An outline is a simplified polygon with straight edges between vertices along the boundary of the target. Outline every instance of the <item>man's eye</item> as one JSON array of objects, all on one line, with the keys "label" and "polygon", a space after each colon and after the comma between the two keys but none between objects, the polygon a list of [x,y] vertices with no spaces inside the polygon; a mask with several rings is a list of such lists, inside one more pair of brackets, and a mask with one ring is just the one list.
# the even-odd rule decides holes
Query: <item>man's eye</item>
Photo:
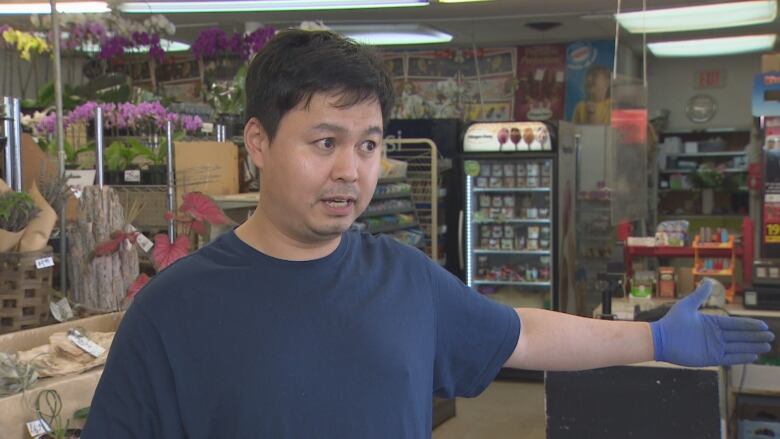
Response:
[{"label": "man's eye", "polygon": [[315,142],[318,147],[322,149],[329,150],[335,148],[336,144],[333,138],[325,138],[325,139],[321,139]]},{"label": "man's eye", "polygon": [[372,141],[366,141],[361,144],[361,150],[365,151],[366,152],[370,152],[374,151],[377,147],[377,146],[376,142]]}]

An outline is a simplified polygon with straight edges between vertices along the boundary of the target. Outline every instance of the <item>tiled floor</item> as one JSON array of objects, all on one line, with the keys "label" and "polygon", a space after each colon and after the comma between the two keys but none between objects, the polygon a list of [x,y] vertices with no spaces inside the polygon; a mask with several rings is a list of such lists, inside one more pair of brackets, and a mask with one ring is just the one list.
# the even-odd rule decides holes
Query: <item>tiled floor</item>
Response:
[{"label": "tiled floor", "polygon": [[456,417],[449,420],[434,430],[432,439],[545,439],[545,423],[544,388],[542,383],[524,382],[495,381],[479,397],[468,399],[458,399],[456,406]]}]

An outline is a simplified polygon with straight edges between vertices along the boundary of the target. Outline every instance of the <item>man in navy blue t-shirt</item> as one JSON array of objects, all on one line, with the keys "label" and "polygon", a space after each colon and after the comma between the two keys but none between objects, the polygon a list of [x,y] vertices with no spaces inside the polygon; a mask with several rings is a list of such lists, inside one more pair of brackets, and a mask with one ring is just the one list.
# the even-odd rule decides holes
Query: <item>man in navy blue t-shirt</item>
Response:
[{"label": "man in navy blue t-shirt", "polygon": [[773,337],[761,321],[701,315],[697,310],[710,292],[707,282],[657,323],[599,321],[538,309],[512,309],[482,297],[418,251],[386,237],[375,237],[347,230],[369,203],[380,172],[383,130],[393,106],[393,85],[373,51],[328,32],[285,31],[276,36],[252,61],[246,78],[247,116],[244,135],[247,152],[261,172],[260,200],[254,215],[238,228],[158,274],[138,296],[121,323],[93,401],[83,439],[160,438],[425,438],[431,435],[431,396],[474,396],[483,391],[502,367],[548,370],[572,370],[656,360],[695,366],[748,362],[767,349]]}]

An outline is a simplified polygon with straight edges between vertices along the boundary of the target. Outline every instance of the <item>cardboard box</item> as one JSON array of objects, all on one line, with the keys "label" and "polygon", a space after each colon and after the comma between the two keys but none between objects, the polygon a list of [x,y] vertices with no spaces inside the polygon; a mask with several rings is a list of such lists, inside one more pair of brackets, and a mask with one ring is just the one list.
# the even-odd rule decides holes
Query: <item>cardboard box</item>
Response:
[{"label": "cardboard box", "polygon": [[686,296],[691,293],[694,289],[694,279],[691,267],[677,267],[677,286],[676,293],[677,297],[682,297]]},{"label": "cardboard box", "polygon": [[[89,406],[102,372],[102,367],[77,375],[40,379],[26,392],[0,398],[0,439],[30,439],[24,424],[36,418],[31,405],[40,390],[53,389],[58,392],[62,400],[62,420],[70,419],[76,410]],[[0,351],[12,353],[31,349],[49,342],[50,335],[57,332],[63,332],[75,326],[90,331],[102,332],[115,331],[124,313],[118,312],[12,333],[0,336]],[[78,428],[80,424],[71,425]]]},{"label": "cardboard box", "polygon": [[195,142],[174,142],[174,155],[177,196],[177,206],[181,204],[183,193],[198,191],[211,196],[237,194],[239,189],[238,147],[231,142],[199,141]]},{"label": "cardboard box", "polygon": [[762,73],[773,72],[780,72],[780,52],[773,52],[773,53],[762,54]]}]

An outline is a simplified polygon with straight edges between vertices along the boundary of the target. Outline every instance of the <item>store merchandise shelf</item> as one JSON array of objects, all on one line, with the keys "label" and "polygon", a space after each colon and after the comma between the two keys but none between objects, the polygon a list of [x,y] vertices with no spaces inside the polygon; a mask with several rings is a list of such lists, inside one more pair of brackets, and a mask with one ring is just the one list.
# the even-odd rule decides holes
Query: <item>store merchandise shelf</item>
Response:
[{"label": "store merchandise shelf", "polygon": [[717,151],[715,152],[708,152],[686,153],[678,153],[666,154],[667,157],[737,157],[746,155],[746,151]]},{"label": "store merchandise shelf", "polygon": [[397,198],[409,198],[411,195],[411,191],[404,191],[402,192],[398,192],[378,194],[373,194],[372,200],[388,199]]},{"label": "store merchandise shelf", "polygon": [[549,255],[551,254],[549,250],[501,250],[479,249],[474,249],[474,254],[516,254],[539,255]]},{"label": "store merchandise shelf", "polygon": [[381,178],[378,180],[378,184],[388,184],[406,182],[409,180],[405,177],[390,177],[388,178]]},{"label": "store merchandise shelf", "polygon": [[713,270],[700,270],[696,269],[698,270],[693,270],[693,275],[696,276],[733,276],[733,269]]},{"label": "store merchandise shelf", "polygon": [[552,221],[549,219],[516,219],[503,219],[505,220],[495,219],[473,221],[474,224],[498,224],[502,223],[511,224],[548,224]]},{"label": "store merchandise shelf", "polygon": [[730,243],[704,243],[694,244],[693,247],[702,250],[712,249],[723,250],[730,250],[733,246],[733,244],[729,242]]},{"label": "store merchandise shelf", "polygon": [[548,282],[537,282],[515,281],[503,281],[481,280],[473,280],[472,283],[474,285],[502,285],[525,286],[550,287],[552,283]]},{"label": "store merchandise shelf", "polygon": [[417,227],[419,227],[418,221],[413,223],[405,224],[389,224],[384,226],[372,228],[368,228],[368,233],[373,234],[384,233],[396,231]]},{"label": "store merchandise shelf", "polygon": [[[654,247],[628,246],[625,248],[629,255],[634,256],[659,257],[694,257],[694,247],[680,247],[658,246]],[[708,247],[700,249],[703,256],[723,256],[725,252],[729,252],[731,248],[714,248]],[[742,255],[743,249],[739,246],[736,250],[737,255]]]},{"label": "store merchandise shelf", "polygon": [[363,213],[359,218],[377,217],[382,216],[395,214],[408,213],[413,213],[415,210],[411,207],[405,207],[403,208],[389,209],[376,211],[368,212]]},{"label": "store merchandise shelf", "polygon": [[[658,172],[664,174],[684,174],[693,172],[695,170],[689,169],[663,169]],[[728,173],[744,173],[748,172],[747,168],[727,168],[722,171]]]},{"label": "store merchandise shelf", "polygon": [[548,187],[544,188],[474,188],[472,191],[476,193],[485,192],[514,193],[533,192],[549,192],[552,190]]}]

